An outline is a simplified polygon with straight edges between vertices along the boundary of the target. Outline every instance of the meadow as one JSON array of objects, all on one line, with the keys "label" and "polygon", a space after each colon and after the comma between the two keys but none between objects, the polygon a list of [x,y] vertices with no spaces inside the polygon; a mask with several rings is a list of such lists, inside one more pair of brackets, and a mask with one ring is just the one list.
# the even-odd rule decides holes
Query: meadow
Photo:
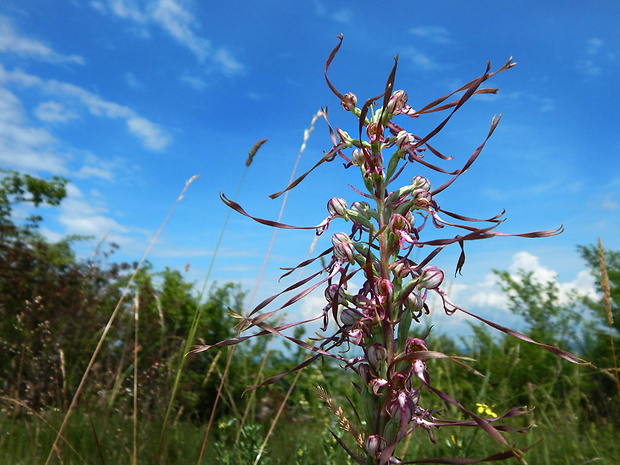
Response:
[{"label": "meadow", "polygon": [[[442,288],[446,274],[429,263],[445,245],[461,245],[457,273],[465,264],[463,242],[505,235],[496,231],[501,215],[482,221],[442,210],[434,198],[476,160],[484,142],[446,184],[432,189],[429,180],[419,175],[393,191],[387,189],[409,163],[421,163],[425,150],[447,160],[427,143],[471,95],[495,91],[480,87],[483,82],[513,65],[510,61],[418,111],[408,106],[405,92],[393,90],[397,59],[383,93],[359,105],[354,93],[340,94],[327,79],[329,87],[359,122],[359,139],[329,125],[334,145],[314,167],[339,156],[361,173],[368,203],[329,199],[327,219],[313,228],[321,235],[332,221],[346,219],[352,232],[332,235],[332,248],[286,272],[311,270],[311,274],[284,290],[293,294],[285,304],[268,314],[274,296],[246,312],[246,290],[235,283],[213,283],[208,275],[202,290],[186,280],[181,270],[157,270],[147,261],[149,249],[138,263],[115,263],[115,245],[102,242],[88,259],[75,253],[76,236],[50,243],[38,230],[44,219],[37,215],[16,223],[11,214],[16,203],[59,206],[66,194],[64,178],[41,179],[15,172],[3,172],[0,191],[0,361],[1,373],[0,463],[15,464],[122,464],[335,464],[440,463],[463,464],[506,460],[513,463],[552,464],[620,463],[620,386],[615,351],[619,338],[620,251],[605,250],[601,243],[579,247],[584,262],[596,278],[600,299],[593,300],[574,295],[566,302],[556,281],[541,282],[530,272],[495,271],[512,312],[526,323],[522,334],[481,318],[471,325],[475,338],[463,340],[450,337],[448,328],[430,329],[425,317],[433,311],[465,311],[450,302]],[[325,287],[324,335],[306,334],[303,325],[284,323],[273,316],[321,286]],[[424,138],[407,133],[391,119],[447,110],[448,116]],[[423,228],[459,227],[463,235],[429,240],[419,237]],[[355,295],[346,285],[356,273],[366,279]],[[557,235],[562,229],[515,234],[531,238]],[[409,258],[412,250],[424,247],[432,251],[422,260]],[[249,216],[235,200],[221,197],[231,210]],[[252,218],[269,227],[290,228],[275,221]],[[309,171],[273,197],[278,197],[301,182]],[[249,150],[248,168],[264,140]],[[382,150],[394,150],[384,167]],[[429,294],[436,294],[442,302],[434,308]],[[326,70],[340,48],[339,43],[327,60]],[[443,169],[424,161],[425,167],[445,174]],[[284,337],[281,345],[271,345],[275,336]],[[500,120],[494,117],[489,137]],[[351,158],[341,153],[352,148]]]}]

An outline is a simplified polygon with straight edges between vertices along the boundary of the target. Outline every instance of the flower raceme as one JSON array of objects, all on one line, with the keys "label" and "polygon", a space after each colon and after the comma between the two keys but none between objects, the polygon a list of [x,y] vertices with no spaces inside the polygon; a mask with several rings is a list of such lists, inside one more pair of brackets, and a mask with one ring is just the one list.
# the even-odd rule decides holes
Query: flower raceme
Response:
[{"label": "flower raceme", "polygon": [[[346,169],[359,170],[362,188],[353,190],[361,197],[350,204],[343,198],[331,198],[327,204],[328,217],[315,226],[297,227],[251,216],[238,204],[221,195],[222,200],[230,207],[262,224],[283,229],[313,229],[321,235],[339,218],[350,224],[348,232],[338,231],[331,236],[332,247],[293,268],[286,269],[285,277],[325,256],[329,259],[323,268],[262,302],[246,316],[238,316],[245,331],[255,328],[256,332],[207,346],[196,346],[193,351],[236,344],[254,337],[271,334],[286,338],[309,351],[309,360],[260,384],[268,385],[322,357],[330,357],[341,362],[343,369],[355,374],[354,385],[360,397],[361,411],[355,415],[361,420],[353,451],[345,442],[334,436],[356,462],[364,465],[418,463],[424,460],[405,461],[395,453],[398,444],[419,427],[434,441],[433,430],[440,427],[480,427],[503,445],[505,451],[479,461],[492,461],[515,457],[521,460],[521,452],[510,445],[501,433],[518,431],[498,421],[527,412],[524,408],[514,408],[500,416],[486,409],[487,417],[483,418],[433,386],[427,363],[429,359],[448,359],[461,365],[459,358],[430,350],[426,342],[427,334],[414,336],[416,326],[431,312],[429,295],[434,292],[447,314],[461,311],[499,330],[548,350],[573,363],[584,362],[570,353],[534,341],[519,333],[484,319],[453,304],[443,290],[444,272],[430,262],[449,244],[458,244],[461,250],[456,269],[460,273],[465,263],[464,244],[469,241],[511,234],[496,232],[504,213],[485,220],[471,218],[443,209],[436,197],[468,170],[501,120],[494,117],[487,137],[461,168],[450,171],[431,163],[425,157],[429,152],[441,161],[451,160],[428,143],[447,124],[456,110],[475,94],[495,93],[497,89],[481,88],[482,84],[496,74],[513,67],[512,59],[492,73],[488,63],[484,74],[455,91],[418,110],[411,108],[404,90],[394,90],[397,57],[382,94],[365,101],[361,107],[354,93],[339,93],[327,77],[327,71],[342,44],[341,40],[327,59],[325,70],[327,84],[340,101],[342,108],[357,118],[357,134],[330,127],[326,108],[323,112],[334,145],[313,167],[282,191],[271,196],[275,198],[296,186],[317,167],[340,157]],[[306,321],[272,326],[267,320],[324,285],[326,305],[316,317]],[[426,135],[419,136],[403,128],[396,117],[414,120],[428,113],[441,111],[449,113],[438,126]],[[323,320],[322,331],[335,330],[309,342],[283,334],[282,330],[319,319]],[[418,173],[401,187],[394,186],[408,167],[444,173],[449,179],[434,189],[428,178]],[[434,398],[457,406],[469,420],[441,419],[432,407]],[[298,292],[284,304],[272,311],[261,312],[279,296],[291,292]],[[452,234],[442,239],[424,239],[426,230],[432,227]],[[513,235],[522,237],[547,237],[561,233],[560,229]],[[363,283],[355,293],[349,292],[349,284],[354,279]],[[351,345],[358,347],[355,357],[345,357]],[[465,463],[460,459],[443,458],[441,463]]]}]

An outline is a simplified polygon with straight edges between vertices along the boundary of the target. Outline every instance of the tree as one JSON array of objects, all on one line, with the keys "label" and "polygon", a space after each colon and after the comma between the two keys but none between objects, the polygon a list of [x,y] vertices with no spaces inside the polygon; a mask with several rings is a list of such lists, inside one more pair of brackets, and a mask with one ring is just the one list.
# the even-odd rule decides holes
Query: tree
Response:
[{"label": "tree", "polygon": [[42,220],[40,216],[33,215],[27,218],[25,226],[21,227],[16,226],[12,217],[13,205],[20,203],[29,203],[36,207],[45,204],[55,206],[59,205],[66,195],[66,189],[67,179],[55,176],[49,181],[26,174],[22,174],[12,171],[0,170],[4,175],[0,181],[0,236],[13,236],[19,233],[26,233],[35,227]]}]

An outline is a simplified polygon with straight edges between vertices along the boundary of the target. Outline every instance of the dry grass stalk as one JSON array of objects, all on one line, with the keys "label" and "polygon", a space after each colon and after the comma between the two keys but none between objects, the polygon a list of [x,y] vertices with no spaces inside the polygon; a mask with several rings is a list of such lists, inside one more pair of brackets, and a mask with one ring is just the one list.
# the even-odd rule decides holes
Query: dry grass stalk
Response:
[{"label": "dry grass stalk", "polygon": [[105,339],[122,304],[141,267],[145,261],[151,250],[169,219],[191,184],[200,175],[195,175],[187,181],[179,196],[168,213],[149,245],[145,253],[135,269],[124,290],[105,327],[78,386],[60,427],[45,464],[49,464],[54,452],[57,448],[58,442],[71,414],[87,378],[93,366]]},{"label": "dry grass stalk", "polygon": [[[211,259],[203,285],[198,298],[198,302],[191,328],[186,341],[177,371],[172,391],[164,419],[162,426],[158,447],[158,455],[163,445],[166,428],[171,413],[185,363],[185,356],[189,351],[194,342],[196,331],[202,316],[202,308],[200,304],[205,293],[215,259],[218,254],[219,248],[231,214],[233,210],[229,210],[223,225]],[[249,153],[246,162],[246,166],[241,177],[234,196],[236,198],[240,190],[249,167],[258,150],[268,139],[262,139],[255,143]],[[211,424],[210,420],[198,463],[200,463],[208,434]],[[189,268],[189,262],[186,266],[186,272]],[[215,404],[216,405],[219,398],[219,392]]]},{"label": "dry grass stalk", "polygon": [[602,241],[599,237],[598,244],[598,249],[599,267],[601,271],[601,289],[603,293],[603,305],[606,312],[609,328],[610,342],[612,354],[612,358],[614,363],[614,370],[619,402],[620,400],[620,382],[617,365],[613,335],[613,315],[611,309],[610,284],[606,265]]},{"label": "dry grass stalk", "polygon": [[315,389],[318,396],[325,402],[332,413],[338,418],[340,427],[345,431],[350,432],[354,437],[357,443],[361,447],[363,447],[364,441],[362,436],[355,427],[346,417],[341,407],[336,405],[325,389],[318,385]]},{"label": "dry grass stalk", "polygon": [[[236,346],[232,346],[229,355],[222,379],[218,390],[205,435],[197,464],[200,465],[214,416],[215,410],[218,404],[221,393]],[[248,313],[265,269],[276,235],[277,229],[275,229],[259,275],[246,309],[246,314]],[[313,116],[310,128],[304,132],[304,139],[291,175],[291,180],[293,179],[296,171],[299,160],[306,146],[306,143],[317,119],[323,115],[322,109]],[[284,197],[278,219],[279,221],[283,213],[284,208],[286,204],[287,196]],[[253,156],[254,146],[250,152],[250,157],[248,160],[250,163]],[[256,150],[262,145],[261,140],[255,144]],[[249,166],[248,162],[245,167]],[[237,439],[240,437],[238,433]],[[241,428],[244,426],[241,423]]]},{"label": "dry grass stalk", "polygon": [[133,415],[133,465],[137,465],[138,462],[137,457],[137,425],[138,403],[138,362],[139,338],[138,340],[139,332],[139,294],[136,293],[134,304],[134,319],[135,323],[134,340],[134,382]]}]

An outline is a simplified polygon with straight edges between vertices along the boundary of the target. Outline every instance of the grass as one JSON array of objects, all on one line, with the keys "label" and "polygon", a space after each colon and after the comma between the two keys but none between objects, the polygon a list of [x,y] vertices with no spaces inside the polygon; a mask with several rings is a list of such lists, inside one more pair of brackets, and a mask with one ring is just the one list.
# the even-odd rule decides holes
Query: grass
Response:
[{"label": "grass", "polygon": [[[526,455],[528,463],[546,465],[566,464],[575,465],[594,463],[614,465],[620,462],[620,445],[617,428],[613,423],[599,424],[583,418],[583,412],[572,411],[563,400],[545,394],[547,389],[530,385],[532,404],[536,406],[527,417],[510,422],[514,426],[534,425],[527,434],[510,435],[511,442],[520,448],[535,445]],[[117,464],[132,463],[134,422],[132,417],[100,408],[88,413],[78,408],[66,426],[63,436],[52,456],[52,463],[73,464]],[[350,437],[339,429],[336,417],[326,410],[311,410],[297,419],[284,415],[278,423],[260,461],[264,465],[280,464],[316,465],[330,463],[351,463],[332,437],[327,432],[327,427],[343,438],[352,448],[356,447]],[[56,437],[56,430],[50,425],[59,425],[64,417],[63,412],[49,412],[39,415],[22,408],[6,408],[0,419],[0,463],[26,465],[43,463]],[[163,419],[143,415],[137,422],[136,456],[138,464],[164,463],[178,465],[195,464],[206,427],[187,421],[177,421],[167,429],[166,449],[155,456]],[[443,428],[433,433],[438,444],[432,445],[425,430],[414,431],[405,456],[410,459],[448,456],[484,458],[500,451],[499,445],[475,429],[457,429]],[[218,420],[207,444],[205,462],[223,465],[252,463],[265,437],[271,418],[244,426],[240,441],[235,445],[239,418],[227,417]],[[459,379],[449,379],[450,383],[458,389]],[[352,418],[346,404],[340,403],[348,417]],[[510,391],[510,386],[501,386],[500,392]],[[494,409],[500,409],[501,399],[497,399]],[[15,405],[5,401],[5,407]],[[260,408],[261,397],[257,396]]]},{"label": "grass", "polygon": [[[354,422],[356,416],[346,400],[357,398],[348,379],[334,364],[310,368],[299,373],[299,379],[289,376],[276,385],[256,391],[242,399],[233,398],[230,391],[222,392],[227,374],[214,371],[220,351],[204,375],[217,377],[226,410],[216,417],[214,404],[209,422],[192,422],[175,410],[175,398],[185,359],[176,364],[176,376],[171,378],[167,396],[163,395],[157,407],[144,411],[140,403],[138,350],[138,298],[135,305],[134,361],[131,370],[124,371],[125,381],[132,384],[132,407],[128,409],[106,404],[94,394],[77,402],[81,383],[68,409],[36,412],[17,400],[2,396],[0,422],[0,463],[25,465],[46,463],[71,464],[149,464],[158,463],[176,465],[200,463],[204,448],[204,464],[264,464],[320,465],[353,463],[329,432],[333,432],[355,451],[357,446],[351,436],[340,428],[344,417]],[[477,402],[484,402],[499,412],[524,399],[532,408],[526,416],[512,419],[507,423],[517,428],[530,427],[528,434],[508,434],[510,444],[520,448],[532,447],[525,457],[532,464],[620,464],[620,444],[617,418],[593,418],[591,400],[581,390],[585,370],[575,369],[566,373],[559,368],[552,376],[542,379],[531,378],[527,383],[514,383],[516,373],[531,371],[530,360],[521,356],[519,351],[491,351],[481,346],[473,348],[473,356],[483,362],[475,366],[486,378],[476,377],[445,361],[429,362],[432,377],[439,388],[460,399],[473,411]],[[501,451],[501,447],[477,429],[443,427],[433,432],[437,444],[432,444],[425,429],[418,428],[400,451],[405,460],[449,456],[468,458],[485,458]],[[266,362],[248,351],[239,351],[250,373]],[[435,399],[438,416],[463,419],[458,410]],[[313,390],[318,384],[327,386],[334,403],[326,408]],[[94,354],[84,354],[90,362],[82,379],[84,383],[105,335],[105,331]],[[295,355],[279,360],[279,369],[293,367]],[[439,339],[432,349],[449,352],[455,347],[442,347]],[[187,339],[186,351],[195,335],[194,323]],[[118,379],[113,390],[117,394],[124,380]],[[616,371],[616,382],[620,401],[620,386]],[[268,412],[261,417],[258,413],[266,408]],[[285,406],[289,394],[294,398]],[[122,299],[109,322],[110,326]]]}]

